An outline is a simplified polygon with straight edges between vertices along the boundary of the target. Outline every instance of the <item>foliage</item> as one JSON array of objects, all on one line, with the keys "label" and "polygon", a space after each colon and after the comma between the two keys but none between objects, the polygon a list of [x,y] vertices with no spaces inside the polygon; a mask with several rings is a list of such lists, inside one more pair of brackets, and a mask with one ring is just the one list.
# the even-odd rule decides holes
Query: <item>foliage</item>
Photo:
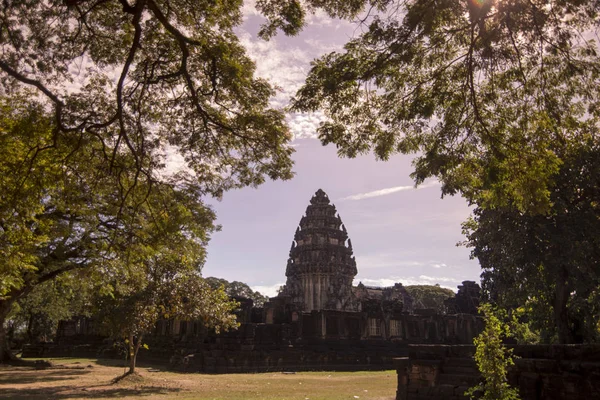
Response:
[{"label": "foliage", "polygon": [[155,271],[150,271],[156,280],[140,281],[126,288],[128,282],[119,282],[119,290],[111,296],[107,296],[97,299],[98,312],[96,316],[101,330],[118,340],[122,340],[130,363],[129,374],[135,371],[137,355],[140,348],[149,348],[143,342],[144,335],[151,333],[159,319],[201,320],[205,326],[215,328],[216,331],[234,329],[238,327],[233,311],[237,308],[238,303],[230,300],[223,290],[213,290],[198,274],[190,273],[184,273],[169,281],[165,275],[161,275]]},{"label": "foliage", "polygon": [[[53,227],[51,223],[35,216],[43,210],[43,201],[61,189],[60,175],[60,165],[53,162],[48,153],[36,154],[41,148],[51,145],[51,123],[45,116],[41,107],[34,104],[27,104],[21,99],[13,99],[13,104],[7,99],[3,99],[0,103],[2,117],[0,121],[0,156],[3,161],[0,165],[0,199],[2,203],[0,209],[1,230],[0,255],[3,261],[0,266],[0,296],[6,296],[12,288],[23,286],[25,275],[35,268],[34,250],[48,241],[49,232]],[[28,176],[33,170],[37,172],[34,179],[28,180]],[[56,151],[55,157],[66,156]]]},{"label": "foliage", "polygon": [[213,289],[218,289],[222,286],[226,294],[231,297],[242,297],[252,299],[255,307],[262,307],[264,303],[270,299],[266,296],[257,291],[253,291],[247,284],[237,281],[230,282],[222,278],[210,277],[206,277],[206,283]]},{"label": "foliage", "polygon": [[532,307],[520,307],[512,312],[510,323],[513,338],[517,341],[517,344],[529,345],[530,344],[539,344],[543,341],[548,342],[547,337],[547,333],[543,330],[549,325],[544,325],[540,328],[536,328],[535,324],[530,316],[533,312]]},{"label": "foliage", "polygon": [[290,178],[292,148],[286,145],[290,139],[282,112],[270,108],[268,102],[274,91],[267,81],[254,77],[255,65],[248,57],[233,29],[241,22],[241,0],[229,0],[218,2],[185,2],[162,0],[117,1],[53,0],[10,1],[0,12],[2,27],[3,51],[0,61],[0,81],[7,92],[29,87],[52,109],[55,134],[75,135],[100,142],[104,148],[97,154],[112,168],[118,168],[115,158],[120,151],[133,154],[138,180],[159,179],[154,170],[166,171],[165,152],[175,153],[182,157],[187,169],[181,171],[176,180],[195,185],[197,190],[220,197],[224,190],[263,183],[265,174],[272,178]]},{"label": "foliage", "polygon": [[[164,183],[219,197],[226,189],[262,183],[265,175],[274,178],[291,178],[289,136],[281,112],[269,108],[268,101],[273,91],[266,81],[253,78],[254,64],[246,55],[232,29],[240,22],[240,2],[186,4],[149,0],[131,5],[124,1],[35,1],[11,1],[0,11],[1,29],[3,52],[0,58],[0,80],[5,98],[3,102],[3,155],[9,156],[2,172],[7,180],[0,182],[3,195],[2,209],[9,216],[22,215],[20,207],[28,206],[25,219],[36,214],[45,195],[41,188],[59,186],[66,191],[80,191],[81,187],[70,187],[74,182],[60,182],[65,176],[65,169],[76,169],[71,174],[81,174],[84,167],[95,168],[96,174],[80,175],[88,193],[97,179],[109,177],[113,196],[121,201],[114,216],[135,205],[125,203],[128,196],[153,190],[155,183]],[[29,252],[18,246],[10,246],[12,253],[3,254],[1,295],[6,295],[9,288],[22,286],[24,271],[32,268],[33,261]],[[34,235],[6,234],[24,246],[36,246],[53,235],[44,231]],[[175,172],[166,160],[166,153],[182,156],[186,168]],[[41,104],[26,102],[24,98],[40,100]],[[43,115],[48,108],[53,110],[52,116]]]},{"label": "foliage", "polygon": [[[238,327],[232,312],[239,304],[231,300],[222,289],[213,290],[199,274],[205,259],[205,248],[214,215],[196,202],[182,201],[179,192],[165,189],[159,198],[148,198],[148,209],[142,207],[137,214],[142,231],[124,255],[116,259],[101,272],[102,279],[97,280],[111,284],[94,299],[96,317],[100,328],[112,337],[125,340],[130,360],[130,373],[134,371],[138,351],[143,345],[143,337],[154,328],[159,318],[191,320],[201,319],[206,326],[227,330]],[[193,210],[190,205],[197,205]],[[156,210],[152,206],[160,206]]]},{"label": "foliage", "polygon": [[[214,215],[202,202],[197,192],[183,183],[177,186],[165,182],[137,180],[139,173],[135,168],[135,157],[125,152],[114,153],[115,169],[111,169],[102,156],[103,145],[83,135],[55,135],[51,119],[46,116],[42,106],[21,96],[1,99],[0,106],[4,111],[0,120],[0,152],[3,162],[0,166],[0,256],[3,260],[0,284],[0,357],[4,357],[4,323],[15,302],[30,294],[37,286],[70,272],[85,271],[81,276],[100,283],[104,282],[106,272],[120,265],[133,254],[139,257],[149,254],[154,243],[144,243],[144,238],[152,231],[162,232],[167,227],[180,222],[177,217],[170,221],[160,220],[164,216],[186,216],[189,220],[196,219],[182,231],[189,241],[204,246],[213,227]],[[167,209],[170,204],[178,204],[178,208]],[[100,285],[100,291],[110,290]]]},{"label": "foliage", "polygon": [[[153,220],[163,212],[160,201],[163,193],[171,190],[185,208],[211,215],[209,224],[202,224],[203,246],[213,228],[214,217],[202,200],[207,194],[218,198],[228,189],[261,184],[267,176],[273,179],[289,179],[292,175],[290,137],[283,113],[268,106],[274,90],[265,80],[254,78],[255,65],[248,57],[233,29],[241,22],[242,1],[184,2],[165,0],[107,1],[61,0],[19,0],[6,3],[0,11],[0,40],[3,48],[0,58],[0,155],[3,160],[0,170],[0,360],[5,357],[4,323],[16,301],[30,294],[36,286],[73,270],[85,270],[91,280],[105,279],[105,272],[121,269],[135,252],[149,257],[149,250],[140,244],[153,223],[155,229],[163,229]],[[112,291],[110,284],[100,287],[102,294]],[[171,161],[177,158],[183,162],[178,170]]]},{"label": "foliage", "polygon": [[511,333],[508,324],[502,322],[502,318],[507,316],[489,304],[481,304],[479,311],[483,314],[485,322],[485,329],[473,340],[476,347],[475,360],[483,378],[483,382],[465,392],[465,395],[472,398],[478,392],[483,392],[482,396],[477,398],[484,400],[516,400],[520,398],[516,389],[510,387],[507,381],[507,369],[514,364],[512,356],[512,349],[506,349],[502,342],[503,338],[510,337]]},{"label": "foliage", "polygon": [[[138,279],[149,279],[140,272],[139,266],[159,256],[165,257],[170,254],[170,267],[180,262],[196,271],[201,267],[210,233],[215,229],[213,211],[204,204],[196,186],[180,182],[176,184],[153,179],[137,179],[140,173],[135,167],[135,156],[126,152],[116,152],[114,162],[123,169],[112,170],[101,155],[103,150],[99,142],[86,140],[85,136],[55,135],[51,122],[40,105],[21,97],[13,97],[0,102],[5,111],[1,120],[0,155],[5,161],[1,166],[0,253],[4,260],[0,283],[0,344],[1,356],[5,357],[4,323],[16,301],[32,293],[37,286],[68,273],[82,271],[79,276],[95,284],[100,294],[109,294],[115,291],[115,275],[136,273]],[[166,253],[166,248],[176,249],[179,253]]]},{"label": "foliage", "polygon": [[516,206],[493,209],[474,209],[474,218],[464,225],[468,245],[473,247],[472,255],[478,259],[483,269],[482,280],[483,292],[491,300],[505,308],[514,310],[521,306],[527,307],[529,320],[541,333],[544,341],[550,340],[556,334],[559,342],[564,343],[598,341],[597,325],[600,320],[598,297],[600,293],[600,190],[596,184],[600,178],[600,144],[596,137],[590,137],[587,141],[570,146],[569,152],[561,155],[564,162],[555,179],[555,186],[550,198],[552,206],[547,215],[526,215],[519,211]]},{"label": "foliage", "polygon": [[76,315],[84,315],[88,309],[88,299],[87,288],[82,282],[82,277],[72,273],[62,275],[56,279],[36,286],[29,295],[18,300],[8,319],[8,323],[14,329],[8,339],[14,339],[16,334],[23,340],[32,343],[40,341],[45,342],[53,340],[56,334],[58,323],[62,320],[67,320]]},{"label": "foliage", "polygon": [[[117,253],[128,247],[130,235],[135,235],[137,229],[130,219],[143,194],[133,190],[128,199],[120,195],[120,182],[133,178],[133,173],[112,174],[108,171],[99,155],[102,149],[98,144],[79,135],[54,136],[52,122],[41,105],[25,96],[17,95],[0,99],[2,114],[0,121],[0,156],[3,161],[0,167],[0,256],[3,261],[0,268],[0,360],[4,355],[3,325],[16,301],[32,293],[36,286],[55,279],[59,276],[77,270],[92,269],[114,258]],[[114,160],[118,164],[126,167],[132,158],[118,153]],[[117,234],[127,231],[129,235]]]},{"label": "foliage", "polygon": [[[387,159],[396,152],[417,154],[413,176],[417,184],[434,175],[442,182],[442,194],[461,193],[471,202],[486,208],[508,206],[530,213],[545,213],[552,205],[553,180],[563,161],[561,154],[568,146],[597,131],[600,114],[600,61],[593,31],[598,27],[598,5],[596,0],[520,0],[502,1],[411,0],[372,2],[386,9],[362,20],[363,32],[345,45],[344,51],[327,54],[315,61],[305,83],[293,101],[293,109],[299,111],[324,110],[330,119],[321,124],[318,131],[323,144],[334,143],[342,156],[352,157],[373,150],[378,158]],[[318,1],[325,7],[338,2]]]},{"label": "foliage", "polygon": [[449,298],[454,297],[455,293],[449,289],[440,287],[439,285],[411,285],[405,287],[410,296],[413,298],[413,308],[420,308],[433,309],[440,313],[445,313],[445,308],[444,301]]}]

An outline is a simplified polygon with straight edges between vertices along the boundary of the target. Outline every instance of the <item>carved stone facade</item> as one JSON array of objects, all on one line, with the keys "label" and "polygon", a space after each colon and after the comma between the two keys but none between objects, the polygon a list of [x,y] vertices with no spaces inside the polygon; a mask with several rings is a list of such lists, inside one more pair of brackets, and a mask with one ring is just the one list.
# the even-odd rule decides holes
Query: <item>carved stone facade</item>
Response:
[{"label": "carved stone facade", "polygon": [[401,283],[395,283],[394,286],[388,287],[374,287],[366,286],[359,282],[358,286],[353,287],[354,296],[359,303],[359,310],[362,311],[374,305],[384,310],[393,309],[403,312],[413,313],[413,299]]},{"label": "carved stone facade", "polygon": [[480,287],[475,281],[463,281],[462,284],[458,286],[458,291],[455,297],[445,300],[446,309],[448,314],[466,313],[476,315],[478,312],[480,297]]},{"label": "carved stone facade", "polygon": [[287,281],[281,293],[281,297],[289,297],[297,310],[306,312],[325,309],[347,311],[357,311],[357,304],[353,297],[352,284],[353,280],[357,273],[356,263],[348,234],[336,209],[324,191],[319,189],[312,198],[304,216],[301,218],[299,226],[296,230],[290,251],[286,271]]}]

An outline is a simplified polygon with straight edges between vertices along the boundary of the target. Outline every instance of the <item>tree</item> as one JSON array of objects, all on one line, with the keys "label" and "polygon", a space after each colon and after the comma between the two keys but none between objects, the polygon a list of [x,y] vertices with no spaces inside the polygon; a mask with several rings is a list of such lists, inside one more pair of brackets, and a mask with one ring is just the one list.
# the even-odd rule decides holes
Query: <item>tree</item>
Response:
[{"label": "tree", "polygon": [[[69,273],[60,276],[55,279],[36,286],[28,296],[23,297],[18,300],[8,318],[8,322],[13,328],[13,336],[16,332],[23,339],[30,343],[50,341],[54,339],[60,321],[69,319],[76,315],[84,315],[89,307],[88,302],[89,297],[84,283],[84,277],[77,274]],[[14,338],[9,335],[9,343]]]},{"label": "tree", "polygon": [[416,308],[433,309],[440,313],[445,313],[445,308],[444,301],[449,298],[454,297],[455,293],[449,289],[440,287],[439,285],[411,285],[405,287],[410,296],[413,298],[413,307]]},{"label": "tree", "polygon": [[467,391],[465,395],[473,397],[475,393],[481,391],[484,395],[476,398],[484,400],[516,400],[520,399],[517,390],[511,387],[507,382],[507,369],[514,364],[512,355],[512,351],[505,348],[502,341],[503,339],[511,336],[509,325],[500,320],[506,316],[496,310],[490,304],[482,304],[479,311],[484,315],[485,325],[485,329],[473,340],[476,347],[475,360],[483,378],[483,382]]},{"label": "tree", "polygon": [[[598,2],[594,0],[503,0],[463,1],[449,0],[375,1],[349,2],[348,7],[368,4],[386,9],[362,20],[363,32],[345,45],[345,51],[327,54],[315,61],[305,83],[293,101],[292,108],[298,111],[324,110],[330,120],[321,124],[318,131],[323,144],[334,143],[340,155],[352,157],[373,149],[377,157],[386,160],[392,153],[417,153],[412,176],[417,184],[434,175],[442,182],[442,195],[461,193],[469,202],[488,208],[510,204],[527,213],[543,213],[549,210],[554,177],[563,161],[559,155],[570,144],[598,131],[600,112],[600,61],[593,31],[598,25]],[[314,1],[327,6],[340,3],[331,1]]]},{"label": "tree", "polygon": [[585,141],[571,145],[568,152],[560,155],[563,163],[556,177],[550,200],[552,205],[549,213],[541,215],[525,215],[515,205],[494,209],[474,209],[474,218],[464,225],[468,245],[473,247],[472,256],[478,258],[483,269],[482,278],[483,290],[488,299],[507,309],[516,309],[523,305],[530,311],[528,317],[544,334],[547,339],[554,333],[560,343],[589,342],[598,340],[600,278],[600,190],[597,184],[600,180],[600,143],[593,135]]},{"label": "tree", "polygon": [[230,282],[221,278],[210,277],[206,278],[207,284],[213,289],[218,289],[222,287],[227,295],[231,297],[244,297],[253,300],[255,307],[262,307],[264,303],[268,301],[269,298],[257,291],[253,291],[246,283],[235,281]]},{"label": "tree", "polygon": [[[90,140],[83,134],[77,137],[54,135],[52,120],[46,117],[44,107],[20,97],[13,97],[0,102],[4,112],[0,124],[3,134],[0,138],[1,173],[0,234],[0,252],[3,260],[0,284],[0,353],[4,359],[11,356],[6,347],[4,323],[15,303],[30,294],[37,286],[73,271],[85,271],[85,278],[100,283],[103,293],[111,290],[107,272],[119,268],[126,268],[131,257],[149,255],[174,239],[158,234],[167,231],[183,233],[199,255],[203,255],[210,233],[216,228],[214,224],[215,214],[202,202],[202,194],[196,186],[153,179],[136,181],[139,172],[135,167],[135,157],[129,152],[116,152],[113,162],[123,168],[112,172],[102,156],[103,147],[98,141]],[[155,241],[147,241],[151,235]]]},{"label": "tree", "polygon": [[30,87],[53,112],[53,135],[83,136],[102,143],[102,151],[98,154],[112,171],[121,169],[115,158],[121,152],[131,152],[135,162],[133,166],[139,173],[135,181],[157,179],[156,170],[165,170],[165,152],[173,152],[183,157],[188,169],[179,172],[178,181],[196,185],[199,191],[220,197],[224,190],[263,183],[265,175],[274,178],[291,178],[291,147],[286,145],[290,139],[282,112],[269,107],[268,102],[274,91],[266,81],[254,78],[255,65],[248,57],[233,30],[241,21],[241,2],[233,0],[215,3],[189,3],[164,0],[101,0],[97,1],[75,0],[33,1],[11,1],[1,11],[3,52],[0,58],[1,82],[7,93]]},{"label": "tree", "polygon": [[96,310],[94,314],[103,330],[114,338],[124,339],[127,346],[130,363],[129,373],[134,373],[138,351],[143,344],[143,336],[154,328],[159,318],[176,318],[190,320],[201,319],[208,326],[226,330],[238,327],[233,312],[239,303],[230,300],[224,290],[213,290],[200,274],[206,255],[206,246],[213,227],[214,214],[197,201],[186,200],[182,195],[187,194],[167,188],[156,192],[136,214],[137,224],[141,230],[129,244],[127,249],[97,272],[102,279],[95,280],[104,284],[94,302]]},{"label": "tree", "polygon": [[[88,270],[90,278],[115,260],[126,258],[131,244],[142,232],[137,214],[163,191],[172,191],[192,209],[210,211],[202,201],[207,194],[218,198],[228,189],[263,183],[265,176],[275,179],[292,178],[290,136],[281,111],[268,107],[273,90],[266,81],[254,77],[255,64],[247,57],[233,29],[241,20],[241,2],[193,3],[159,0],[118,0],[10,1],[0,11],[0,72],[2,118],[0,142],[1,167],[0,196],[0,361],[7,357],[4,324],[15,302],[29,294],[37,286],[75,269]],[[174,155],[183,158],[184,168],[173,172],[169,161]],[[209,224],[203,225],[207,235],[214,228],[212,211]],[[151,208],[160,213],[160,204],[154,203]]]},{"label": "tree", "polygon": [[220,289],[214,290],[197,274],[190,272],[179,274],[174,278],[169,278],[174,272],[169,268],[165,275],[161,275],[159,267],[148,271],[150,275],[147,280],[142,279],[137,281],[121,280],[118,284],[119,289],[110,295],[97,299],[98,312],[96,316],[101,330],[116,339],[123,340],[126,347],[129,364],[128,374],[134,373],[138,352],[142,346],[146,346],[143,341],[145,334],[151,332],[160,318],[173,318],[187,320],[202,320],[205,326],[215,328],[217,332],[237,328],[236,318],[233,312],[239,304],[229,299],[226,293]]},{"label": "tree", "polygon": [[[106,173],[95,156],[99,148],[80,137],[53,137],[51,119],[47,117],[42,106],[18,96],[1,99],[2,117],[0,121],[0,155],[3,161],[0,165],[0,256],[2,260],[0,286],[0,360],[7,357],[4,323],[14,304],[32,292],[36,286],[52,280],[58,276],[78,269],[91,268],[106,259],[110,259],[119,248],[123,248],[127,239],[113,235],[118,230],[127,227],[131,228],[126,219],[131,203],[123,203],[118,195],[118,177]],[[114,161],[125,162],[119,154]],[[81,151],[73,152],[76,147],[81,147]]]}]

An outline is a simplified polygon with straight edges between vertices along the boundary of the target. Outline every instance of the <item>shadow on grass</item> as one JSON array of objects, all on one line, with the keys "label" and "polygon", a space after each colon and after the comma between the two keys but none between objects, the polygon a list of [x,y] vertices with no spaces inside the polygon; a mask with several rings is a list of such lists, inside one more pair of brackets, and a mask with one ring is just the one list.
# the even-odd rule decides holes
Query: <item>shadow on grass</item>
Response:
[{"label": "shadow on grass", "polygon": [[[90,373],[91,369],[58,369],[54,370],[43,370],[43,374],[41,371],[32,370],[10,371],[10,374],[4,373],[0,375],[0,385],[15,384],[26,384],[64,380],[77,379],[77,377]],[[1,388],[0,393],[2,393]]]},{"label": "shadow on grass", "polygon": [[[161,362],[157,360],[138,360],[136,364],[136,369],[143,369],[152,368],[159,369],[165,371],[169,370],[169,366],[168,362]],[[124,368],[129,368],[129,361],[121,359],[111,358],[98,358],[94,360],[96,364],[104,366]]]},{"label": "shadow on grass", "polygon": [[34,400],[41,399],[50,399],[57,400],[77,398],[95,399],[106,398],[120,398],[128,396],[145,396],[180,392],[180,389],[171,389],[159,387],[128,388],[109,386],[103,386],[103,389],[94,390],[93,387],[83,391],[81,387],[70,386],[59,386],[53,387],[27,389],[4,389],[0,388],[0,398],[6,399],[23,400],[30,399]]}]

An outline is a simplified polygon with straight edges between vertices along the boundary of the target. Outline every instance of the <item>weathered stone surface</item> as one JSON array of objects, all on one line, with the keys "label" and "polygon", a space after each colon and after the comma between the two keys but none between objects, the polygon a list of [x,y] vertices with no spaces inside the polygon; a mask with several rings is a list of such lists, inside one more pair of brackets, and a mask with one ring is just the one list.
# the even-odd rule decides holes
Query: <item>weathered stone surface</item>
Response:
[{"label": "weathered stone surface", "polygon": [[445,300],[445,304],[447,309],[447,313],[452,314],[464,313],[467,314],[478,314],[478,310],[480,299],[480,285],[473,281],[463,281],[461,285],[458,286],[458,291],[455,297]]},{"label": "weathered stone surface", "polygon": [[351,242],[334,205],[330,203],[328,196],[323,190],[319,189],[312,198],[300,223],[295,233],[289,255],[286,271],[287,281],[280,295],[290,297],[293,304],[301,311],[307,311],[329,309],[351,311],[357,311],[357,306],[352,293],[352,282],[357,273],[356,263],[353,253]]},{"label": "weathered stone surface", "polygon": [[[510,369],[508,379],[510,384],[519,389],[522,400],[577,400],[600,399],[600,345],[540,345],[538,346],[511,346],[517,358],[514,367]],[[418,345],[409,345],[408,353],[410,357],[395,361],[398,377],[397,399],[406,400],[449,400],[465,398],[464,391],[473,386],[479,381],[480,377],[473,360],[474,346]],[[434,374],[431,369],[436,363],[439,367]],[[455,388],[451,394],[450,387]]]}]

